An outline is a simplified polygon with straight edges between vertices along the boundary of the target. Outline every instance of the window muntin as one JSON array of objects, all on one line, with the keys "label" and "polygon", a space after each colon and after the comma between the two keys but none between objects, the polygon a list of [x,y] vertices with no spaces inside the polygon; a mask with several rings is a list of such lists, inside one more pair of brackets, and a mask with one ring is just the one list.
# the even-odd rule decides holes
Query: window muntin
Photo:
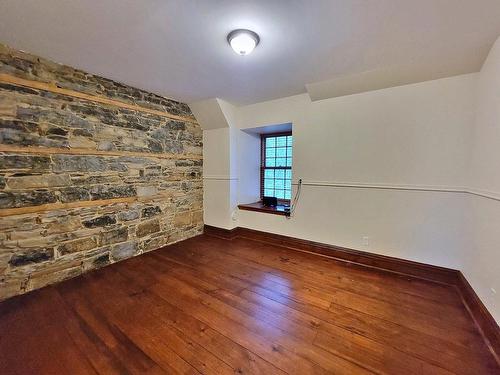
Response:
[{"label": "window muntin", "polygon": [[291,171],[292,163],[292,154],[293,138],[291,133],[282,133],[278,134],[268,134],[262,135],[262,150],[261,173],[261,197],[266,196],[276,197],[284,203],[288,203],[291,198],[291,183],[292,175]]}]

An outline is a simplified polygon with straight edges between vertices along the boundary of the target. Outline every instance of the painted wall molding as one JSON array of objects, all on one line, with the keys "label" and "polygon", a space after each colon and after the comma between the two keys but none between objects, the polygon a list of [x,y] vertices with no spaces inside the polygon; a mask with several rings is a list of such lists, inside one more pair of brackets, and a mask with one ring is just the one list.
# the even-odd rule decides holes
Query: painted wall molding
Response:
[{"label": "painted wall molding", "polygon": [[240,179],[237,177],[233,177],[226,175],[204,175],[203,178],[205,180],[212,180],[231,181],[236,181]]},{"label": "painted wall molding", "polygon": [[[326,187],[345,188],[368,189],[390,190],[409,191],[435,192],[468,194],[493,200],[500,201],[500,192],[489,191],[466,187],[458,187],[434,185],[408,185],[367,183],[349,182],[325,181],[303,180],[302,185],[305,186],[315,186]],[[293,185],[297,186],[299,181],[294,181]]]}]

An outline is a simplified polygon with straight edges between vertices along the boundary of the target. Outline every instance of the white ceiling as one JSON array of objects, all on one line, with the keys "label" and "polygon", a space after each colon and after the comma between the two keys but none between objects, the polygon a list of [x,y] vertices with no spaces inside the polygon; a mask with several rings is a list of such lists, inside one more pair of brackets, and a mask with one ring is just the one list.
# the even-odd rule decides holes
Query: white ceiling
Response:
[{"label": "white ceiling", "polygon": [[[370,89],[369,81],[376,81],[375,88],[407,82],[478,71],[495,39],[500,33],[500,0],[256,0],[252,1],[218,0],[0,0],[0,42],[137,87],[190,103],[198,100],[217,97],[236,104],[247,104],[306,92],[306,83],[316,98],[353,92],[349,78],[364,90]],[[238,56],[232,51],[225,39],[228,32],[236,28],[248,28],[260,33],[261,43],[250,56]],[[399,78],[391,77],[392,68]],[[369,80],[362,79],[368,71]]]}]

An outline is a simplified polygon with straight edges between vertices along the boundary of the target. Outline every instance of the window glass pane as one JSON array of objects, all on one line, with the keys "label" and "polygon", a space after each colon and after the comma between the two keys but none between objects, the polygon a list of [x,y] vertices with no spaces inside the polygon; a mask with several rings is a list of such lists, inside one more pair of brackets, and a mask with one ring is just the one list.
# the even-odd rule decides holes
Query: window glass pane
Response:
[{"label": "window glass pane", "polygon": [[277,156],[276,155],[276,148],[267,148],[265,152],[266,158],[273,157]]},{"label": "window glass pane", "polygon": [[290,200],[292,195],[292,173],[291,169],[292,163],[292,152],[293,136],[273,136],[265,138],[264,160],[263,187],[263,192],[264,196],[268,196]]},{"label": "window glass pane", "polygon": [[275,173],[273,169],[266,169],[264,173],[264,177],[267,178],[274,178],[274,175]]},{"label": "window glass pane", "polygon": [[285,136],[281,136],[276,138],[276,147],[286,147],[287,145],[287,137]]},{"label": "window glass pane", "polygon": [[275,170],[275,178],[284,179],[285,177],[285,170],[281,169],[277,170]]},{"label": "window glass pane", "polygon": [[267,189],[272,189],[274,188],[275,180],[273,179],[265,179],[264,182],[264,188]]},{"label": "window glass pane", "polygon": [[284,157],[288,156],[286,154],[287,149],[286,147],[283,147],[279,148],[273,149],[276,150],[276,157]]},{"label": "window glass pane", "polygon": [[277,167],[282,166],[286,166],[286,158],[276,158],[275,165]]},{"label": "window glass pane", "polygon": [[277,159],[273,158],[267,158],[266,161],[266,167],[272,167],[276,166],[275,160]]}]

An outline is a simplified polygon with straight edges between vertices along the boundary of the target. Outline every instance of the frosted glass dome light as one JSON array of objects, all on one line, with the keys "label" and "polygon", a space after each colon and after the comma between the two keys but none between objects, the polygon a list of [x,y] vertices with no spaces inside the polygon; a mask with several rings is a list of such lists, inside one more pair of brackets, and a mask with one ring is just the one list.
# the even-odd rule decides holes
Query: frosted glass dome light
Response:
[{"label": "frosted glass dome light", "polygon": [[259,36],[254,32],[250,30],[242,29],[238,29],[232,31],[228,34],[227,39],[232,48],[237,54],[242,55],[247,55],[251,53],[258,44],[260,40]]}]

